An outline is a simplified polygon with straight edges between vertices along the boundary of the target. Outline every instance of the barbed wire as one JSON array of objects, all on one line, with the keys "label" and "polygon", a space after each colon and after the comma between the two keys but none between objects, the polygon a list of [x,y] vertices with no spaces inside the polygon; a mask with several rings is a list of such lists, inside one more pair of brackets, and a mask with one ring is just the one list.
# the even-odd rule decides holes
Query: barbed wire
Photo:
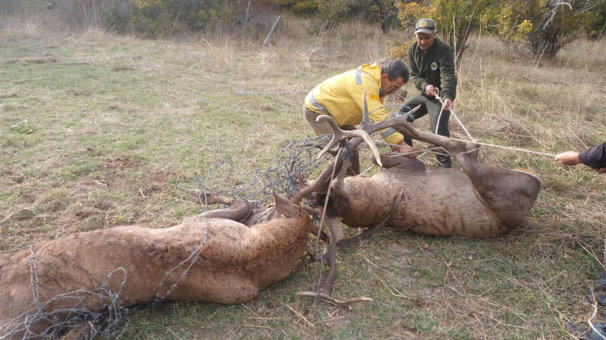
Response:
[{"label": "barbed wire", "polygon": [[[58,295],[43,303],[39,302],[39,284],[35,259],[35,251],[32,245],[30,249],[31,254],[28,260],[30,267],[31,287],[35,307],[19,315],[0,327],[0,332],[6,331],[0,338],[5,339],[17,337],[24,339],[59,338],[64,335],[73,327],[86,322],[90,326],[83,338],[90,339],[100,336],[104,336],[109,339],[117,338],[125,331],[128,325],[128,316],[132,310],[122,306],[120,298],[121,292],[127,281],[127,271],[121,266],[108,273],[104,282],[99,288],[92,290],[78,290]],[[100,312],[90,311],[84,305],[85,301],[95,297],[104,303],[104,311]],[[121,272],[123,276],[120,286],[117,292],[108,288],[109,282],[117,272]],[[63,305],[71,305],[71,307],[53,308],[52,306],[59,303]]]},{"label": "barbed wire", "polygon": [[[316,171],[324,167],[330,155],[317,160],[318,151],[331,139],[329,135],[324,136],[314,137],[292,140],[276,154],[267,168],[252,168],[237,179],[231,177],[236,172],[234,168],[239,165],[234,164],[230,157],[226,157],[213,163],[205,173],[205,176],[194,177],[193,184],[185,180],[180,181],[175,185],[180,191],[188,193],[191,187],[198,189],[202,193],[211,193],[221,195],[239,200],[247,200],[256,208],[266,205],[271,202],[271,194],[273,190],[289,198],[298,188],[299,176],[304,179],[308,178]],[[219,172],[226,174],[213,185],[209,185],[208,173],[214,173]]]}]

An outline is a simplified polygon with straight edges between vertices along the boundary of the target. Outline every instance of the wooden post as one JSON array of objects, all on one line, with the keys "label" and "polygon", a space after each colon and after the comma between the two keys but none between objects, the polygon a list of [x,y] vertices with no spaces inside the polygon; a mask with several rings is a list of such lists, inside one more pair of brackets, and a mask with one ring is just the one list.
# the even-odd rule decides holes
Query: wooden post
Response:
[{"label": "wooden post", "polygon": [[264,41],[262,46],[265,47],[269,41],[274,31],[278,24],[281,19],[281,16],[278,16],[277,19],[271,29]]}]

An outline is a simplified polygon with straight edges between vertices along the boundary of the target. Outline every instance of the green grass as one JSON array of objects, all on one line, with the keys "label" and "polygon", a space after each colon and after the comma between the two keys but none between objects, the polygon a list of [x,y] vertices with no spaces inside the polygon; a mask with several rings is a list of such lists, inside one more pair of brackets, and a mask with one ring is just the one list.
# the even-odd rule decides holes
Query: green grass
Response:
[{"label": "green grass", "polygon": [[[241,36],[195,36],[180,40],[143,40],[91,30],[68,35],[29,25],[26,33],[7,26],[0,31],[0,211],[0,255],[5,258],[32,243],[76,232],[129,224],[163,227],[179,223],[183,217],[201,212],[201,207],[185,199],[182,188],[196,187],[221,158],[233,161],[233,173],[224,184],[225,168],[215,173],[213,185],[233,185],[236,179],[244,179],[256,168],[265,168],[289,140],[312,134],[300,115],[305,94],[319,82],[342,71],[385,57],[386,41],[407,38],[399,31],[385,37],[376,29],[351,24],[329,33],[314,31],[310,22],[287,18],[273,46],[263,49]],[[124,339],[234,338],[347,339],[356,338],[549,339],[566,337],[564,321],[585,321],[592,310],[583,293],[601,273],[604,254],[606,178],[583,167],[559,167],[551,158],[484,147],[481,158],[492,165],[527,168],[541,177],[543,188],[529,218],[520,228],[507,235],[486,241],[431,237],[387,231],[338,251],[339,271],[332,293],[337,297],[369,296],[375,300],[346,310],[296,297],[296,292],[313,289],[316,265],[300,265],[288,278],[266,289],[253,301],[238,305],[222,305],[193,302],[147,306],[133,314]],[[603,42],[578,42],[560,53],[556,61],[537,64],[516,55],[490,36],[473,41],[459,73],[459,92],[454,109],[474,136],[485,142],[552,153],[582,149],[603,141],[606,134],[606,94],[602,88],[606,64]],[[286,95],[240,95],[235,92],[293,91]],[[452,131],[461,138],[465,133],[451,120]],[[206,57],[191,60],[190,53],[204,51]],[[417,92],[410,83],[406,85],[409,96]],[[428,130],[427,119],[414,124]]]}]

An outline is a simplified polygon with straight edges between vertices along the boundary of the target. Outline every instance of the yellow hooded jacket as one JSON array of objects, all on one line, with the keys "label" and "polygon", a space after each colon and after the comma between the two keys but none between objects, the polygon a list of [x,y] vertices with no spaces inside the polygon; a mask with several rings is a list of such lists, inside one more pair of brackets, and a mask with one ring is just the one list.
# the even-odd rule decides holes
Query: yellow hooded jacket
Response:
[{"label": "yellow hooded jacket", "polygon": [[[375,123],[382,121],[388,117],[388,113],[383,103],[384,97],[380,97],[381,87],[381,67],[375,63],[370,65],[365,64],[356,69],[331,77],[314,88],[307,96],[305,100],[306,107],[319,114],[330,114],[335,120],[339,126],[352,125],[359,125],[363,118],[363,98],[366,91],[369,116]],[[391,128],[381,130],[381,135],[388,144],[399,144],[405,137]]]}]

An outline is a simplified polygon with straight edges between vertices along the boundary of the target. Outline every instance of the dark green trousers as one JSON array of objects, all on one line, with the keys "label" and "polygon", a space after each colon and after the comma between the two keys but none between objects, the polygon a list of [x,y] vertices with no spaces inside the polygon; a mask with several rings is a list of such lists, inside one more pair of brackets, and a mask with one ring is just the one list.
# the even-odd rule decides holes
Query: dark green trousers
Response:
[{"label": "dark green trousers", "polygon": [[419,105],[421,105],[420,109],[414,113],[414,118],[416,120],[428,114],[430,120],[431,132],[436,133],[436,126],[438,126],[438,130],[437,134],[443,136],[450,137],[450,133],[448,127],[448,123],[450,115],[450,111],[442,111],[439,123],[438,118],[442,105],[436,98],[428,98],[420,94],[413,97],[404,104],[411,109]]},{"label": "dark green trousers", "polygon": [[[449,133],[448,123],[450,115],[450,111],[443,110],[440,117],[440,112],[442,105],[436,98],[428,98],[420,94],[413,97],[404,104],[400,111],[408,111],[421,104],[421,107],[413,115],[416,120],[426,115],[429,115],[430,125],[432,133],[436,133],[436,125],[437,127],[437,134],[443,136],[450,137],[450,131]],[[440,156],[436,155],[436,157],[440,163],[449,168],[451,161],[449,156]],[[405,141],[412,146],[412,140],[405,136]],[[438,123],[438,117],[440,120]]]}]

